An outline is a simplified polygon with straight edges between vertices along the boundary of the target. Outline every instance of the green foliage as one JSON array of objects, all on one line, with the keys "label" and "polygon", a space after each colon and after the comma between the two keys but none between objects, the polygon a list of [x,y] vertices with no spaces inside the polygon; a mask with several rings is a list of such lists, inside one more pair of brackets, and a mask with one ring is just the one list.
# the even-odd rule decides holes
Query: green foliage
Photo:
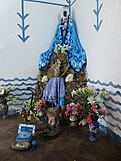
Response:
[{"label": "green foliage", "polygon": [[16,101],[17,98],[16,97],[12,95],[12,91],[14,91],[14,88],[12,87],[5,87],[5,88],[1,86],[0,89],[0,103],[4,103],[10,101]]}]

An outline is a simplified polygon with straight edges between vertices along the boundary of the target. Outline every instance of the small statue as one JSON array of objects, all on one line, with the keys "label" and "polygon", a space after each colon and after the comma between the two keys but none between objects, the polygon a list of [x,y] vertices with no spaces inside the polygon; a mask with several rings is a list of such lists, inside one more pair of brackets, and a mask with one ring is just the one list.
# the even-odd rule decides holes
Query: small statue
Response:
[{"label": "small statue", "polygon": [[65,5],[63,13],[62,25],[63,37],[63,44],[64,42],[64,41],[67,29],[68,23],[68,18],[67,11],[67,7]]},{"label": "small statue", "polygon": [[59,113],[58,109],[54,109],[56,110],[48,110],[47,112],[48,124],[52,126],[53,127],[58,127],[59,123]]}]

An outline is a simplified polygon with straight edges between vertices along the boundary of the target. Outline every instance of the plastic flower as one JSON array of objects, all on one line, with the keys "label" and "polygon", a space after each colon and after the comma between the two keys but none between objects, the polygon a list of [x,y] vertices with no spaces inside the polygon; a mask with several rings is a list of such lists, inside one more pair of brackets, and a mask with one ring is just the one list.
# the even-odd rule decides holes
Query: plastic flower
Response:
[{"label": "plastic flower", "polygon": [[94,120],[97,120],[99,117],[104,116],[105,116],[106,113],[105,108],[104,99],[107,95],[108,94],[104,91],[94,89],[94,87],[90,88],[92,87],[83,87],[82,89],[80,88],[76,90],[74,90],[71,92],[73,99],[73,100],[76,104],[78,103],[83,107],[81,108],[80,109],[79,114],[81,118],[82,119],[86,119],[87,123],[91,124],[90,123]]},{"label": "plastic flower", "polygon": [[36,110],[41,110],[42,108],[42,106],[36,106]]},{"label": "plastic flower", "polygon": [[106,114],[106,110],[100,109],[100,113],[105,116]]},{"label": "plastic flower", "polygon": [[34,104],[34,111],[35,115],[39,115],[40,116],[44,114],[47,107],[47,104],[45,100],[41,99],[39,101]]},{"label": "plastic flower", "polygon": [[76,91],[74,89],[71,93],[72,97],[76,94]]},{"label": "plastic flower", "polygon": [[97,106],[96,105],[92,105],[91,107],[92,111],[96,112]]},{"label": "plastic flower", "polygon": [[68,45],[67,45],[63,44],[65,45],[57,44],[54,50],[55,53],[58,54],[62,53],[67,54],[67,52],[72,48]]},{"label": "plastic flower", "polygon": [[73,81],[73,74],[68,74],[65,80],[65,82],[69,82]]},{"label": "plastic flower", "polygon": [[79,113],[79,112],[82,107],[81,105],[77,104],[76,104],[72,102],[73,103],[68,104],[64,109],[63,107],[63,112],[65,108],[65,115],[68,116],[77,115],[78,117]]},{"label": "plastic flower", "polygon": [[16,99],[15,96],[11,95],[11,92],[15,89],[12,87],[4,87],[0,86],[0,104],[8,103],[6,102],[9,101],[16,101],[17,97]]},{"label": "plastic flower", "polygon": [[87,98],[89,102],[91,105],[95,103],[95,101],[94,96],[91,96]]},{"label": "plastic flower", "polygon": [[42,78],[42,82],[47,82],[48,80],[47,76],[45,74]]},{"label": "plastic flower", "polygon": [[33,114],[30,109],[29,104],[26,102],[24,102],[24,106],[26,107],[20,108],[22,107],[18,107],[16,110],[16,112],[18,112],[24,120],[25,125],[26,124],[29,124],[32,116]]},{"label": "plastic flower", "polygon": [[92,122],[91,116],[89,115],[88,115],[86,120],[88,124],[91,124]]},{"label": "plastic flower", "polygon": [[2,87],[0,87],[0,95],[3,95],[4,93],[4,88]]}]

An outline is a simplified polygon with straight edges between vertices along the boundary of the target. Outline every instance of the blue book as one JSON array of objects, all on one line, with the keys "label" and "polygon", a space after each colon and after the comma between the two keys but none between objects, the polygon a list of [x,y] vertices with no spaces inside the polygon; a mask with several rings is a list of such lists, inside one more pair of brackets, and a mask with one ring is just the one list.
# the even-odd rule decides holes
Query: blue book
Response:
[{"label": "blue book", "polygon": [[18,136],[16,138],[16,142],[31,142],[32,141],[32,137],[35,133],[35,125],[29,125],[23,124],[19,124],[18,132]]}]

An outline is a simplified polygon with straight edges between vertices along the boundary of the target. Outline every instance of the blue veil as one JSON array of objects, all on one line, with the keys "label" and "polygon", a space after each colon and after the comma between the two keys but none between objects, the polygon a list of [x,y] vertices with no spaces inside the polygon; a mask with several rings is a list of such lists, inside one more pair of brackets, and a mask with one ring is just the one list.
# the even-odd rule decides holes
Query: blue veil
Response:
[{"label": "blue veil", "polygon": [[64,39],[64,43],[63,41],[62,20],[63,22],[62,18],[57,28],[56,34],[54,40],[53,40],[51,48],[45,52],[41,53],[39,59],[39,69],[42,70],[48,65],[51,58],[54,52],[56,45],[61,44],[61,45],[63,44],[71,46],[71,48],[68,52],[68,61],[70,66],[76,73],[80,73],[86,66],[87,61],[86,57],[86,53],[85,53],[84,49],[83,49],[78,37],[74,23],[71,17],[69,15],[68,20],[68,24],[66,33]]}]

